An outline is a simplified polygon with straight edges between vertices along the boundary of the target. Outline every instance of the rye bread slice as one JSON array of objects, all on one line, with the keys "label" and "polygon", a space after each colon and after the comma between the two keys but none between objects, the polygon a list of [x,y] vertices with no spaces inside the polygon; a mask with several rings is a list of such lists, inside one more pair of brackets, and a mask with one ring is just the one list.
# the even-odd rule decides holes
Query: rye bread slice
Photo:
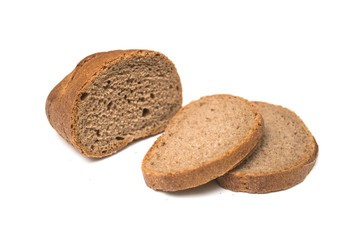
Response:
[{"label": "rye bread slice", "polygon": [[182,103],[182,89],[179,76],[173,63],[165,56],[159,52],[144,50],[118,50],[92,54],[81,61],[72,72],[63,79],[50,93],[46,102],[46,114],[51,125],[65,140],[81,152],[85,156],[97,158],[109,155],[117,151],[136,139],[156,134],[164,130],[170,118],[172,118],[181,107]]},{"label": "rye bread slice", "polygon": [[224,174],[241,162],[255,147],[260,141],[263,130],[261,115],[253,104],[242,98],[229,95],[214,95],[204,97],[185,106],[177,113],[166,128],[164,133],[159,137],[147,153],[142,162],[142,171],[146,183],[149,187],[157,190],[170,191],[177,191],[195,187],[208,182]]},{"label": "rye bread slice", "polygon": [[318,146],[313,136],[300,118],[293,112],[283,107],[262,102],[253,102],[259,110],[264,120],[264,133],[261,141],[259,145],[251,155],[240,165],[223,176],[217,179],[218,184],[222,187],[234,191],[239,191],[253,193],[265,193],[287,189],[303,181],[314,166],[318,151]]}]

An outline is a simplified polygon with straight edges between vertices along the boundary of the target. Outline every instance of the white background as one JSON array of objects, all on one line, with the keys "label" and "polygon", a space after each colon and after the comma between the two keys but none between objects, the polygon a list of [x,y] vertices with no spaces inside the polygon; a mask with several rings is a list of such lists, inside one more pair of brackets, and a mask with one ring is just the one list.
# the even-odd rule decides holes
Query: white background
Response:
[{"label": "white background", "polygon": [[[144,1],[34,1],[1,1],[0,6],[1,125],[0,138],[0,239],[216,239],[360,239],[359,226],[359,184],[360,180],[359,127],[360,33],[360,1],[203,1]],[[175,63],[182,81],[184,104],[203,96],[218,93],[226,93],[285,106],[295,111],[304,121],[319,143],[319,161],[304,182],[286,191],[260,195],[234,192],[222,189],[212,182],[196,189],[175,193],[165,193],[149,189],[144,183],[140,167],[142,158],[157,137],[136,142],[113,156],[100,160],[92,160],[84,157],[67,144],[51,127],[45,115],[45,101],[49,92],[83,57],[96,52],[117,49],[150,49],[162,52]]]}]

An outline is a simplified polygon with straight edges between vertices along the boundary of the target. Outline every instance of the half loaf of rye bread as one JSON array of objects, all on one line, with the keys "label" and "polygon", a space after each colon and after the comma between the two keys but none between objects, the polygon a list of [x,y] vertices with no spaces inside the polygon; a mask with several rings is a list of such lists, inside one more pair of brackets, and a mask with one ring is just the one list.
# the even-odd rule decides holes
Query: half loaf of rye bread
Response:
[{"label": "half loaf of rye bread", "polygon": [[50,93],[46,102],[46,114],[51,125],[65,140],[81,152],[85,156],[98,158],[112,154],[136,139],[159,133],[164,130],[168,122],[182,106],[182,89],[179,76],[173,63],[165,56],[159,52],[144,50],[117,50],[92,54],[81,61],[72,72],[63,79]]},{"label": "half loaf of rye bread", "polygon": [[313,136],[300,118],[293,112],[283,107],[261,102],[253,102],[259,110],[264,120],[264,133],[261,142],[254,152],[240,165],[223,176],[217,179],[217,181],[221,187],[234,191],[239,191],[253,193],[265,193],[287,189],[303,181],[314,166],[318,151],[318,146]]},{"label": "half loaf of rye bread", "polygon": [[242,98],[229,95],[215,95],[203,97],[199,100],[192,102],[180,110],[169,123],[164,132],[156,141],[147,153],[142,162],[142,170],[145,181],[149,187],[157,190],[170,191],[182,190],[195,187],[208,182],[224,174],[233,168],[243,160],[256,146],[259,142],[263,132],[262,119],[257,109],[248,101]]}]

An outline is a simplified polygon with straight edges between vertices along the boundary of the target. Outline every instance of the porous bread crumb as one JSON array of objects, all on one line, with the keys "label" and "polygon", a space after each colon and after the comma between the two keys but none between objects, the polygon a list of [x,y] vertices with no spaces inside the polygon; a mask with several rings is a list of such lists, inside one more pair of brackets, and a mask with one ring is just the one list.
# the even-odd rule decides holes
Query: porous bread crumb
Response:
[{"label": "porous bread crumb", "polygon": [[90,154],[96,152],[101,154],[105,154],[124,141],[131,141],[139,135],[145,132],[149,132],[153,129],[167,124],[168,120],[179,110],[180,88],[172,66],[167,61],[163,61],[160,57],[149,56],[140,58],[132,58],[117,63],[110,67],[107,71],[102,74],[86,89],[84,89],[77,108],[75,133],[79,143],[81,144],[86,152]]}]

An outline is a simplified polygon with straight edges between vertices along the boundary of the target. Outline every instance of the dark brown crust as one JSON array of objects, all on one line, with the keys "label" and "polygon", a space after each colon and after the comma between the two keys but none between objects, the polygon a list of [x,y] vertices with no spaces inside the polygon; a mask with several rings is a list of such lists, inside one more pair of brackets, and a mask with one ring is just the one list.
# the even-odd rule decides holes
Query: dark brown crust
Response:
[{"label": "dark brown crust", "polygon": [[[245,138],[225,154],[201,166],[194,168],[181,171],[167,172],[168,173],[154,172],[145,168],[146,162],[150,160],[148,157],[150,152],[161,142],[164,135],[160,136],[148,151],[144,158],[142,165],[142,170],[145,182],[146,182],[147,186],[156,190],[169,191],[177,191],[192,188],[206,183],[224,174],[239,164],[256,146],[260,141],[263,131],[263,121],[261,116],[256,107],[248,101],[240,97],[236,97],[247,103],[255,114],[255,118],[254,125]],[[181,109],[170,122],[168,126],[175,122],[179,115],[183,114],[184,109],[188,108],[191,104],[191,103]],[[235,97],[231,95],[217,95],[222,96]]]},{"label": "dark brown crust", "polygon": [[[243,173],[235,171],[231,171],[220,177],[216,179],[219,185],[224,188],[233,191],[237,192],[260,193],[266,193],[283,190],[287,189],[296,185],[303,181],[312,169],[316,161],[318,153],[318,146],[315,139],[311,134],[309,130],[306,128],[309,134],[311,143],[309,151],[302,160],[290,167],[279,170],[269,172],[247,173]],[[295,113],[288,109],[286,109],[293,113],[297,116]]]},{"label": "dark brown crust", "polygon": [[[116,51],[102,52],[93,54],[80,61],[72,72],[68,75],[58,84],[54,88],[50,93],[46,101],[46,106],[45,108],[47,117],[52,127],[70,144],[83,154],[88,157],[100,158],[114,153],[124,147],[135,139],[144,137],[156,134],[164,130],[165,125],[154,129],[150,134],[144,134],[122,142],[117,146],[105,154],[99,153],[89,154],[84,151],[75,137],[75,133],[74,129],[75,123],[75,117],[77,101],[79,101],[82,90],[92,83],[96,77],[106,70],[115,63],[131,57],[137,56],[160,55],[172,64],[176,73],[176,68],[168,58],[162,54],[158,52],[146,50],[114,50]],[[179,76],[179,92],[182,92]],[[179,104],[182,105],[182,98]]]}]

